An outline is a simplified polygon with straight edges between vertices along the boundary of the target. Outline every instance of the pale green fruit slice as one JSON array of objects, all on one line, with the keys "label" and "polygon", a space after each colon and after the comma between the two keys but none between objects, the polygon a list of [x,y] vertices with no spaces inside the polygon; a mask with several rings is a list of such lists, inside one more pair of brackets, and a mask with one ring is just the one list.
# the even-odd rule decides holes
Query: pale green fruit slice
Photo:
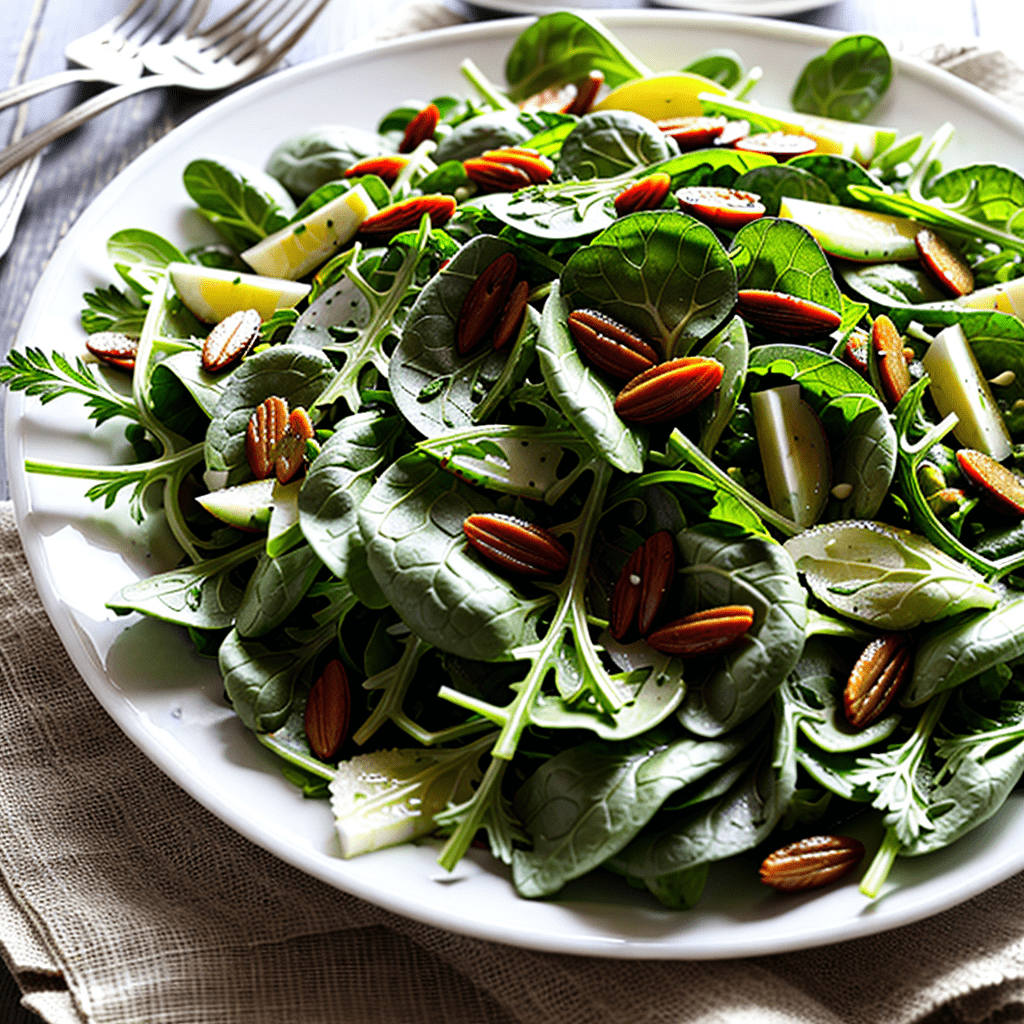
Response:
[{"label": "pale green fruit slice", "polygon": [[808,230],[827,254],[859,262],[889,262],[918,259],[915,237],[921,227],[910,219],[846,207],[789,198],[784,198],[780,205],[779,217],[796,221]]}]

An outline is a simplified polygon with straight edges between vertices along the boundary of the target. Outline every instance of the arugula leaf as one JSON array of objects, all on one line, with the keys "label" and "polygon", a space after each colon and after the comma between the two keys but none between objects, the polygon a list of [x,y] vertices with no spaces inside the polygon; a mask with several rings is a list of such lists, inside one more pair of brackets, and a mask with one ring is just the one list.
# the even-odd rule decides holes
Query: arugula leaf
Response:
[{"label": "arugula leaf", "polygon": [[114,286],[98,287],[95,291],[84,293],[83,297],[87,308],[81,311],[80,320],[85,331],[90,334],[102,331],[112,331],[121,332],[133,337],[138,337],[144,324],[147,310],[146,306],[140,305],[127,294],[122,293]]},{"label": "arugula leaf", "polygon": [[892,62],[884,43],[876,37],[865,34],[847,35],[833,44],[825,53],[813,59],[805,66],[792,91],[791,102],[794,110],[849,121],[863,121],[879,103],[889,88],[892,76]]}]

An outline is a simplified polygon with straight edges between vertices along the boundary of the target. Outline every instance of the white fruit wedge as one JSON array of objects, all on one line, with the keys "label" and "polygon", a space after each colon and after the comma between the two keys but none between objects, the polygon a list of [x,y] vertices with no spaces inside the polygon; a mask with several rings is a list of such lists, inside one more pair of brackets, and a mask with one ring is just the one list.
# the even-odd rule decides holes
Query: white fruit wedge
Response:
[{"label": "white fruit wedge", "polygon": [[184,304],[195,316],[207,323],[217,323],[238,310],[255,309],[263,320],[269,319],[277,309],[292,308],[309,293],[311,286],[292,281],[185,263],[171,263],[168,268],[171,283]]},{"label": "white fruit wedge", "polygon": [[779,217],[793,220],[807,228],[826,254],[854,261],[874,263],[916,260],[918,255],[915,237],[921,226],[908,219],[859,209],[790,198],[784,198],[780,204]]}]

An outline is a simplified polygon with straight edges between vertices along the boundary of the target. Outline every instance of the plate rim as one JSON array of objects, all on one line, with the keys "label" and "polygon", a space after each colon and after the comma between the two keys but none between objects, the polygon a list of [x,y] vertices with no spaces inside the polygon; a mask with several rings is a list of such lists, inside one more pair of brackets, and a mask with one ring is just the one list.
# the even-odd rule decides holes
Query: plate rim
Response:
[{"label": "plate rim", "polygon": [[[5,437],[10,485],[17,527],[42,604],[65,648],[93,695],[127,737],[181,788],[236,832],[281,860],[335,888],[350,893],[404,917],[480,939],[544,951],[636,959],[702,960],[784,953],[848,941],[907,925],[956,906],[1021,870],[1024,862],[992,865],[944,900],[931,899],[881,922],[871,913],[845,923],[839,936],[820,927],[778,937],[767,950],[762,941],[693,952],[654,939],[571,936],[568,944],[558,934],[508,933],[507,927],[461,917],[440,921],[435,913],[392,899],[382,886],[343,884],[306,851],[281,846],[272,831],[249,819],[243,821],[225,794],[162,743],[152,743],[153,730],[108,677],[99,657],[76,623],[69,606],[59,599],[39,533],[32,531],[28,484],[19,428],[25,408],[24,392],[9,392],[5,416]],[[62,267],[74,262],[75,248],[91,224],[145,168],[175,146],[183,129],[197,131],[229,110],[287,78],[304,77],[331,68],[429,48],[437,37],[510,39],[533,19],[524,17],[443,28],[321,58],[276,72],[211,104],[156,142],[103,188],[81,214],[51,256],[26,309],[13,344],[23,348],[41,312],[46,288]],[[699,12],[660,9],[641,11],[601,11],[610,27],[638,21],[683,23],[696,30],[743,26],[755,35],[824,43],[844,34],[816,26]],[[902,72],[948,92],[956,93],[1024,136],[1024,117],[984,91],[912,56],[893,54]]]}]

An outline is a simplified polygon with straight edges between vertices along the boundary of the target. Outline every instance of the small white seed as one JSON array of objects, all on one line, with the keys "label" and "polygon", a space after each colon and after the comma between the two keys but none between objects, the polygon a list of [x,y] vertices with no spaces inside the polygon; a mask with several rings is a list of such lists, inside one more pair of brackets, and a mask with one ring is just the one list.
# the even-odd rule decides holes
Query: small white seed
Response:
[{"label": "small white seed", "polygon": [[1012,370],[1005,370],[990,380],[989,383],[998,387],[1007,387],[1013,384],[1016,379],[1016,373]]},{"label": "small white seed", "polygon": [[642,581],[640,576],[636,574],[630,574],[629,579],[630,584],[634,586],[640,586]]},{"label": "small white seed", "polygon": [[848,483],[840,483],[831,488],[831,494],[838,500],[845,500],[850,497],[853,491],[852,485]]}]

